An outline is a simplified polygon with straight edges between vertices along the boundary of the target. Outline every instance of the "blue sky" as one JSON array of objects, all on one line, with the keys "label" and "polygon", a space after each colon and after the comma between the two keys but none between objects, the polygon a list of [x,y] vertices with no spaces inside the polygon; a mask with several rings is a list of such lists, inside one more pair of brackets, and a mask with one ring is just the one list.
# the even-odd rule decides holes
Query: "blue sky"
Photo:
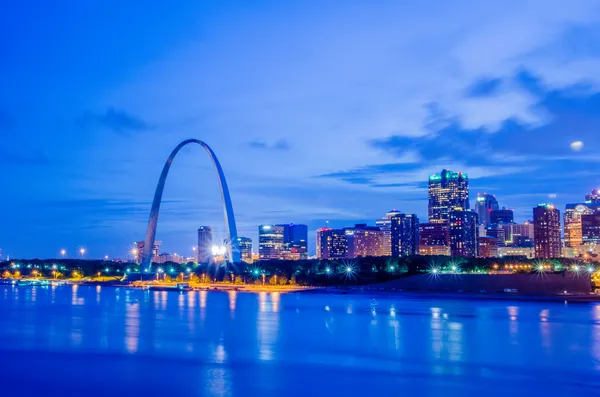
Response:
[{"label": "blue sky", "polygon": [[[162,166],[171,149],[184,138],[199,138],[213,146],[227,175],[240,233],[255,239],[258,223],[307,223],[312,231],[329,219],[334,227],[375,220],[393,207],[426,218],[426,175],[448,168],[470,174],[472,198],[482,191],[495,193],[501,204],[514,209],[519,222],[531,218],[531,208],[539,202],[553,202],[563,209],[566,203],[581,200],[588,191],[600,185],[600,4],[596,1],[504,1],[500,2],[460,1],[270,1],[88,2],[82,1],[15,1],[0,13],[0,147],[1,215],[0,247],[13,257],[55,257],[62,247],[72,252],[84,245],[92,257],[125,256],[131,243],[144,235],[152,194]],[[217,181],[207,155],[196,146],[182,150],[168,181],[158,234],[166,250],[190,255],[198,225],[211,225],[221,234],[224,228]],[[573,140],[585,143],[580,151],[571,150]]]}]

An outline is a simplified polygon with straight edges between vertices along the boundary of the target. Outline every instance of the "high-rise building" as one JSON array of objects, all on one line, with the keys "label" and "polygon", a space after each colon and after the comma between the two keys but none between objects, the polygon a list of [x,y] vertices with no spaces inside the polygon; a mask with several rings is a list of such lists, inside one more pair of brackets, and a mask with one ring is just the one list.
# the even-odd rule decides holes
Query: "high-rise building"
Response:
[{"label": "high-rise building", "polygon": [[450,247],[450,252],[452,256],[471,257],[476,257],[478,254],[478,226],[477,215],[475,212],[461,208],[454,208],[449,213],[449,225]]},{"label": "high-rise building", "polygon": [[[145,247],[145,242],[143,241],[138,241],[140,242],[135,242],[135,251],[136,253],[135,258],[135,262],[139,264],[141,261],[144,253]],[[152,261],[156,262],[156,256],[157,258],[159,254],[159,250],[162,243],[161,241],[155,241],[152,252],[153,252],[153,257]]]},{"label": "high-rise building", "polygon": [[504,247],[506,244],[507,237],[506,236],[507,231],[506,230],[503,226],[503,225],[494,224],[490,224],[486,230],[486,236],[491,237],[496,239],[498,247]]},{"label": "high-rise building", "polygon": [[448,222],[449,218],[449,210],[456,208],[469,209],[469,185],[467,174],[457,173],[444,169],[440,174],[434,174],[429,176],[429,187],[428,191],[429,201],[429,205],[428,210],[430,223],[439,223]]},{"label": "high-rise building", "polygon": [[498,227],[504,230],[503,238],[504,238],[503,244],[498,246],[533,246],[534,232],[534,226],[532,222],[526,222],[522,224],[513,223],[501,224]]},{"label": "high-rise building", "polygon": [[241,260],[246,263],[252,263],[253,261],[252,245],[252,241],[250,238],[246,237],[238,237],[238,248],[239,246]]},{"label": "high-rise building", "polygon": [[560,216],[560,211],[551,205],[541,204],[533,209],[534,225],[534,234],[535,238],[534,242],[536,258],[557,258],[561,256]]},{"label": "high-rise building", "polygon": [[284,250],[286,234],[286,228],[289,229],[289,225],[261,225],[259,228],[259,256],[261,260],[278,259],[282,259],[284,255]]},{"label": "high-rise building", "polygon": [[502,209],[492,210],[490,213],[490,223],[495,225],[513,223],[514,221],[514,214],[513,210],[504,208]]},{"label": "high-rise building", "polygon": [[292,224],[288,225],[277,225],[279,226],[283,226],[285,231],[288,232],[284,236],[284,256],[288,259],[300,260],[307,259],[308,253],[307,249],[308,231],[307,225],[299,224]]},{"label": "high-rise building", "polygon": [[597,212],[592,214],[586,214],[581,216],[582,230],[582,240],[584,245],[600,244],[600,213]]},{"label": "high-rise building", "polygon": [[479,237],[478,242],[479,248],[479,252],[478,257],[483,258],[493,258],[498,257],[498,244],[496,239],[492,237]]},{"label": "high-rise building", "polygon": [[345,230],[341,229],[321,228],[317,230],[317,257],[322,260],[340,258],[346,258],[348,249],[346,234]]},{"label": "high-rise building", "polygon": [[206,263],[210,262],[212,256],[213,250],[213,237],[212,228],[208,226],[200,226],[198,229],[198,238],[197,257],[198,263]]},{"label": "high-rise building", "polygon": [[418,217],[414,214],[404,214],[400,213],[395,215],[391,218],[391,256],[395,257],[415,255],[419,253],[419,222]]},{"label": "high-rise building", "polygon": [[[593,202],[591,201],[587,203],[581,203],[567,204],[565,210],[563,217],[564,221],[564,234],[565,246],[568,247],[576,248],[583,244],[582,227],[582,216],[589,215],[600,212],[600,202]],[[590,198],[589,194],[586,198]]]},{"label": "high-rise building", "polygon": [[585,196],[586,203],[591,204],[600,204],[600,192],[595,189],[593,189],[591,193],[591,194]]},{"label": "high-rise building", "polygon": [[347,255],[348,258],[354,258],[372,256],[384,256],[384,233],[377,227],[368,226],[365,224],[358,224],[353,228],[349,228],[345,229],[348,250]]},{"label": "high-rise building", "polygon": [[395,210],[388,211],[384,217],[376,221],[376,226],[380,228],[380,229],[384,234],[384,256],[392,256],[392,248],[391,225],[391,218],[396,215],[400,214],[400,212],[394,209]]},{"label": "high-rise building", "polygon": [[419,226],[419,251],[420,255],[443,255],[447,256],[450,255],[449,240],[449,228],[448,223],[421,223]]},{"label": "high-rise building", "polygon": [[498,202],[495,196],[487,193],[478,194],[475,205],[475,211],[478,215],[479,224],[487,227],[491,222],[490,215],[493,210],[498,210],[499,206]]}]

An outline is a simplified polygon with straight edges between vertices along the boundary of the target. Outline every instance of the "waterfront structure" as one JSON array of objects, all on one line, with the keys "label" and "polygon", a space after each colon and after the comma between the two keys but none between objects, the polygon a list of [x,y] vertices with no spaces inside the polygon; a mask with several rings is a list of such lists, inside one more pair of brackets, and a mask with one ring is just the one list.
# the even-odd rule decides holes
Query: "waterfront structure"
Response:
[{"label": "waterfront structure", "polygon": [[496,239],[492,237],[481,237],[481,235],[478,239],[478,258],[494,258],[498,257],[498,243]]},{"label": "waterfront structure", "polygon": [[498,247],[498,257],[503,258],[511,257],[520,258],[535,259],[535,251],[534,247]]},{"label": "waterfront structure", "polygon": [[402,213],[394,209],[387,212],[383,218],[376,220],[376,226],[380,228],[384,235],[384,256],[392,256],[392,238],[391,231],[392,225],[391,218]]},{"label": "waterfront structure", "polygon": [[514,214],[513,210],[502,208],[503,209],[498,209],[490,211],[490,223],[495,225],[513,223],[514,221]]},{"label": "waterfront structure", "polygon": [[[212,161],[217,172],[217,177],[220,185],[225,221],[227,239],[230,242],[226,248],[228,259],[235,263],[240,262],[240,254],[237,245],[237,229],[230,195],[224,173],[220,164],[214,152],[205,142],[195,139],[189,139],[180,143],[172,152],[166,162],[161,173],[155,193],[150,213],[147,231],[146,230],[145,245],[147,247],[154,246],[161,202],[165,184],[171,166],[176,156],[183,147],[189,144],[198,144],[205,149]],[[152,257],[152,252],[146,251],[142,258],[142,267],[146,269],[150,268]]]},{"label": "waterfront structure", "polygon": [[347,254],[347,258],[354,258],[372,256],[384,256],[384,234],[378,227],[368,226],[365,224],[356,224],[354,228],[346,228],[345,231],[347,246],[348,247]]},{"label": "waterfront structure", "polygon": [[592,214],[586,214],[581,216],[582,234],[582,241],[584,245],[600,244],[600,213],[597,212]]},{"label": "waterfront structure", "polygon": [[461,173],[456,173],[445,169],[439,174],[433,174],[429,176],[429,183],[428,192],[429,202],[428,211],[429,223],[441,223],[448,222],[450,209],[459,208],[465,210],[469,209],[469,186],[468,175]]},{"label": "waterfront structure", "polygon": [[535,258],[557,258],[561,256],[560,218],[560,211],[551,205],[545,204],[541,204],[533,209],[534,225],[534,233],[535,237],[534,241],[535,253]]},{"label": "waterfront structure", "polygon": [[[135,263],[141,263],[143,259],[145,252],[145,241],[139,241],[134,243],[135,247],[133,251],[134,253],[134,257]],[[155,241],[153,247],[151,255],[153,261],[159,254],[159,250],[162,243],[161,241]]]},{"label": "waterfront structure", "polygon": [[473,211],[467,210],[459,207],[452,209],[449,213],[449,224],[450,252],[451,256],[472,257],[476,257],[478,254],[478,227],[477,214]]},{"label": "waterfront structure", "polygon": [[399,213],[391,217],[391,256],[394,257],[409,256],[418,254],[419,250],[419,222],[418,217],[414,214],[405,214]]},{"label": "waterfront structure", "polygon": [[241,261],[249,264],[253,263],[252,241],[253,240],[247,237],[238,237],[238,246],[240,251]]},{"label": "waterfront structure", "polygon": [[485,193],[481,194],[478,193],[476,200],[475,207],[475,211],[478,215],[478,220],[480,225],[487,227],[491,222],[490,214],[494,210],[499,210],[499,205],[497,200],[494,195]]},{"label": "waterfront structure", "polygon": [[212,228],[208,226],[200,226],[197,231],[198,235],[197,258],[198,263],[206,263],[210,262],[212,256],[213,242],[213,237]]},{"label": "waterfront structure", "polygon": [[259,225],[258,244],[259,256],[261,260],[278,259],[282,259],[283,255],[286,233],[286,229],[285,225]]},{"label": "waterfront structure", "polygon": [[419,226],[419,255],[442,255],[446,256],[450,255],[449,240],[449,228],[448,223],[421,223]]}]

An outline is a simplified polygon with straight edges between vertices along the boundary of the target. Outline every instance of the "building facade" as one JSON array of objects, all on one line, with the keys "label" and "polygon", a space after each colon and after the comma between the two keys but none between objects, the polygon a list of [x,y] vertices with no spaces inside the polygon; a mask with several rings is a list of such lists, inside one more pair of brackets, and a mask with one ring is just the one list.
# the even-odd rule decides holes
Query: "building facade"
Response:
[{"label": "building facade", "polygon": [[391,256],[396,257],[416,255],[419,253],[419,222],[418,217],[414,214],[403,214],[399,213],[391,218]]},{"label": "building facade", "polygon": [[211,259],[213,251],[213,237],[212,228],[208,226],[200,226],[197,231],[198,235],[197,258],[198,263],[208,263]]},{"label": "building facade", "polygon": [[475,206],[475,211],[478,215],[478,220],[480,225],[484,225],[486,228],[491,222],[490,214],[494,210],[498,210],[499,206],[498,202],[495,196],[487,193],[477,195]]},{"label": "building facade", "polygon": [[479,237],[478,242],[479,247],[478,252],[478,257],[483,258],[494,258],[498,257],[498,244],[496,239],[492,237]]},{"label": "building facade", "polygon": [[513,223],[514,221],[514,214],[513,210],[504,208],[502,209],[492,210],[490,213],[490,223],[495,225]]},{"label": "building facade", "polygon": [[259,242],[258,241],[259,257],[261,260],[282,259],[284,250],[285,241],[286,227],[281,225],[260,225],[258,234]]},{"label": "building facade", "polygon": [[247,237],[238,237],[238,246],[240,251],[240,255],[242,262],[249,263],[253,263],[252,241],[253,240]]},{"label": "building facade", "polygon": [[477,214],[473,211],[456,208],[449,211],[449,224],[450,252],[451,256],[470,257],[477,257],[479,245],[478,238],[478,225]]},{"label": "building facade", "polygon": [[582,241],[584,245],[600,244],[600,213],[597,212],[592,214],[586,214],[581,216],[582,232]]},{"label": "building facade", "polygon": [[533,209],[534,225],[534,233],[535,237],[534,242],[535,254],[536,258],[557,258],[561,256],[560,216],[560,211],[551,205],[541,204]]},{"label": "building facade", "polygon": [[384,235],[384,256],[392,256],[392,247],[391,226],[392,228],[391,219],[392,217],[400,214],[401,212],[395,210],[388,211],[384,217],[376,221],[376,226],[380,228]]},{"label": "building facade", "polygon": [[366,257],[371,256],[384,256],[384,233],[377,227],[368,226],[365,224],[358,224],[353,228],[349,228],[345,229],[346,240],[348,249],[347,250],[347,257],[350,258]]},{"label": "building facade", "polygon": [[429,186],[428,190],[429,202],[428,211],[429,223],[443,223],[449,221],[449,214],[450,210],[456,208],[469,209],[469,183],[467,174],[457,173],[445,169],[439,174],[434,174],[429,176]]},{"label": "building facade", "polygon": [[449,240],[449,228],[447,223],[423,223],[419,225],[419,255],[442,255],[446,256],[450,255]]}]

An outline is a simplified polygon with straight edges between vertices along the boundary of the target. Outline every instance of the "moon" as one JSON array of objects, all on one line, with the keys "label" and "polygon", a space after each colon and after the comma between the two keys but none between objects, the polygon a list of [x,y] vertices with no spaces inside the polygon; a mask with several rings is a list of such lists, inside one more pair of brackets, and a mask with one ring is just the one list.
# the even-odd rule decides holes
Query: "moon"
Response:
[{"label": "moon", "polygon": [[582,141],[575,141],[570,144],[570,148],[574,151],[580,151],[583,147],[584,145]]}]

